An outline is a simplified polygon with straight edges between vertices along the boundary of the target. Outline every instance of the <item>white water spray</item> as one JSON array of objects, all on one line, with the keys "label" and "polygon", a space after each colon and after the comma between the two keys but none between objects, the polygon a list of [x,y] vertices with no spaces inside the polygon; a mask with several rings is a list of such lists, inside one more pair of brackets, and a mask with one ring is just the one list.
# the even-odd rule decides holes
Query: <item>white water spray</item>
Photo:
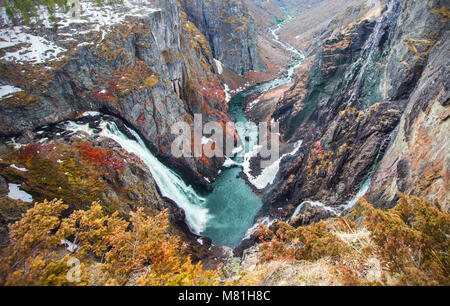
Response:
[{"label": "white water spray", "polygon": [[[138,134],[134,130],[128,129],[133,135],[137,141],[131,139],[121,132],[114,122],[102,121],[100,125],[101,131],[98,135],[112,139],[121,145],[123,149],[138,156],[149,168],[155,181],[159,188],[162,195],[172,200],[181,208],[185,211],[187,224],[193,233],[200,234],[203,232],[210,217],[208,213],[209,212],[205,205],[205,199],[199,196],[192,187],[187,185],[177,174],[162,163],[152,154]],[[74,131],[83,131],[93,135],[93,130],[89,128],[87,124],[83,125],[77,124],[73,122],[66,123],[66,129]]]}]

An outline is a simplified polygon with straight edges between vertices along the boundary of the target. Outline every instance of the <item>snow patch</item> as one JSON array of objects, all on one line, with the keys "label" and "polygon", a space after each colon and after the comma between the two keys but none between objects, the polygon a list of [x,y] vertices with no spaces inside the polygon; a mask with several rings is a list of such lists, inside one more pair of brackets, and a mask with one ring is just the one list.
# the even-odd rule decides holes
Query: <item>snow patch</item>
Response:
[{"label": "snow patch", "polygon": [[251,175],[251,167],[250,162],[251,158],[258,156],[259,150],[263,147],[259,146],[255,146],[250,152],[245,155],[245,159],[243,164],[244,172],[247,176],[250,182],[259,190],[263,189],[269,185],[273,184],[277,174],[279,172],[280,164],[283,159],[288,156],[292,156],[296,154],[300,148],[302,144],[302,139],[296,143],[292,152],[283,155],[279,159],[269,166],[263,169],[260,175],[255,177],[256,176]]},{"label": "snow patch", "polygon": [[61,239],[61,244],[67,247],[66,249],[71,253],[74,253],[79,247],[79,246],[71,242],[66,239],[62,240]]},{"label": "snow patch", "polygon": [[10,183],[9,185],[8,183],[9,191],[8,196],[10,199],[17,200],[21,200],[24,202],[28,203],[32,203],[33,201],[33,199],[31,195],[24,191],[19,188],[21,186],[19,185]]},{"label": "snow patch", "polygon": [[44,38],[29,34],[24,32],[24,27],[18,26],[7,28],[0,30],[0,49],[16,46],[18,49],[10,52],[6,51],[1,59],[5,61],[22,63],[29,62],[37,64],[58,59],[57,56],[61,53],[65,52],[66,50],[49,41]]},{"label": "snow patch", "polygon": [[[49,29],[57,28],[55,35],[63,38],[58,41],[74,40],[79,35],[84,35],[96,32],[101,34],[100,41],[103,41],[109,28],[114,25],[124,23],[128,17],[147,17],[153,13],[161,11],[161,9],[149,7],[141,2],[137,1],[124,0],[122,4],[98,6],[94,1],[82,1],[79,5],[79,15],[75,19],[59,9],[54,13],[55,22],[50,22],[50,16],[45,6],[40,6],[36,17],[32,18],[31,22],[34,27],[42,26]],[[10,26],[12,22],[6,13],[5,8],[0,8],[0,20],[2,26],[8,26],[0,29],[0,49],[15,47],[13,51],[6,51],[0,59],[8,62],[27,63],[37,64],[61,59],[58,57],[67,50],[58,46],[53,42],[54,38],[41,37],[30,34],[30,27],[26,26]],[[94,42],[84,41],[82,38],[78,47],[94,44]],[[78,25],[78,27],[73,27],[70,25]]]},{"label": "snow patch", "polygon": [[112,25],[123,23],[127,17],[146,17],[153,13],[161,11],[161,9],[148,7],[141,3],[134,3],[135,1],[124,0],[122,4],[119,4],[112,6],[105,5],[100,7],[93,2],[80,2],[80,8],[81,6],[80,15],[76,18],[71,18],[63,13],[55,14],[58,20],[58,25],[60,29],[68,28],[73,24],[86,24],[91,27],[87,30],[81,32],[74,29],[70,29],[77,34],[88,34],[93,31],[102,33],[100,41],[104,40],[106,34],[105,30]]},{"label": "snow patch", "polygon": [[18,167],[14,164],[13,163],[10,167],[20,171],[23,172],[27,172],[28,170],[29,169]]},{"label": "snow patch", "polygon": [[[3,98],[8,97],[14,94],[14,93],[21,92],[22,90],[22,89],[9,85],[0,85],[0,99]],[[1,46],[1,41],[0,44]]]},{"label": "snow patch", "polygon": [[101,114],[100,112],[90,111],[86,112],[84,112],[83,115],[83,117],[93,117],[100,116]]},{"label": "snow patch", "polygon": [[224,84],[225,91],[224,89],[225,95],[225,100],[227,103],[230,102],[231,98],[231,94],[229,86],[226,84]]},{"label": "snow patch", "polygon": [[230,158],[229,157],[225,157],[225,161],[223,165],[221,166],[225,168],[238,167],[242,166],[242,165],[234,161]]},{"label": "snow patch", "polygon": [[259,98],[255,100],[250,103],[249,102],[248,109],[249,110],[250,110],[260,102],[260,99]]}]

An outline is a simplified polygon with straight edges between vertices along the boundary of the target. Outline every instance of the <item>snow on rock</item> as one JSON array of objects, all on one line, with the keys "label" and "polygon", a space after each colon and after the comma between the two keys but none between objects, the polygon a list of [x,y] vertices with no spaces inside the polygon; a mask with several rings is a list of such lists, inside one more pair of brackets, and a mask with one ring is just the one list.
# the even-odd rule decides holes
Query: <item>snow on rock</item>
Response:
[{"label": "snow on rock", "polygon": [[250,103],[249,102],[248,109],[249,110],[254,109],[252,108],[260,102],[260,99],[259,98],[255,100]]},{"label": "snow on rock", "polygon": [[[60,29],[69,29],[71,33],[81,35],[88,34],[95,31],[101,33],[101,41],[105,38],[106,33],[105,30],[113,25],[123,23],[127,17],[145,17],[156,12],[161,11],[161,9],[148,7],[147,4],[141,1],[136,1],[124,0],[123,3],[112,6],[107,5],[99,6],[94,2],[80,2],[80,9],[76,18],[71,18],[63,13],[56,14],[57,24]],[[87,28],[80,32],[76,27],[70,28],[74,24],[87,26]]]},{"label": "snow on rock", "polygon": [[93,117],[100,116],[101,114],[100,112],[90,111],[86,112],[84,112],[83,115],[83,117]]},{"label": "snow on rock", "polygon": [[250,152],[246,154],[245,159],[243,164],[244,172],[247,176],[250,183],[260,190],[263,189],[269,185],[273,184],[280,167],[280,163],[285,157],[295,155],[298,151],[302,145],[302,141],[300,141],[295,144],[293,151],[285,154],[279,158],[279,159],[269,166],[263,169],[260,175],[255,177],[251,173],[252,169],[250,163],[251,158],[258,156],[259,150],[263,147],[259,146],[255,146]]},{"label": "snow on rock", "polygon": [[10,183],[9,185],[8,183],[9,189],[8,197],[14,200],[22,200],[23,202],[32,203],[33,201],[33,199],[31,195],[24,191],[19,188],[21,186],[19,185]]},{"label": "snow on rock", "polygon": [[22,168],[18,167],[14,164],[13,163],[10,167],[20,171],[22,172],[26,172],[29,171],[25,168]]},{"label": "snow on rock", "polygon": [[225,100],[227,103],[230,102],[231,98],[231,92],[229,86],[226,84],[224,84],[225,91],[224,89],[225,95]]},{"label": "snow on rock", "polygon": [[238,163],[227,157],[226,156],[224,164],[221,166],[225,168],[238,167],[242,166],[242,165]]},{"label": "snow on rock", "polygon": [[[31,23],[33,27],[23,25],[11,26],[12,22],[6,14],[5,8],[0,8],[0,49],[4,49],[2,57],[0,59],[9,62],[37,64],[61,59],[61,57],[67,50],[57,45],[69,41],[79,41],[78,47],[89,45],[94,45],[94,41],[87,41],[80,36],[89,34],[95,32],[100,33],[101,41],[105,38],[106,32],[111,26],[123,23],[129,17],[145,17],[162,10],[156,8],[148,7],[148,3],[141,1],[124,0],[123,3],[115,5],[106,5],[98,6],[95,1],[84,1],[80,2],[80,10],[77,10],[76,18],[71,17],[60,9],[56,11],[53,15],[55,22],[50,21],[50,17],[46,7],[41,6],[37,13],[38,17],[32,18]],[[43,34],[39,34],[45,37],[36,36],[31,28],[40,26],[43,29],[52,29]]]},{"label": "snow on rock", "polygon": [[49,41],[44,38],[29,34],[24,32],[24,27],[18,26],[13,27],[0,30],[0,48],[2,49],[11,47],[15,47],[13,51],[5,52],[1,59],[5,61],[22,63],[29,62],[36,64],[56,60],[58,55],[66,51],[66,50]]},{"label": "snow on rock", "polygon": [[73,243],[66,239],[63,240],[61,240],[61,244],[65,246],[66,246],[66,249],[71,253],[73,253],[80,247],[74,243]]},{"label": "snow on rock", "polygon": [[[5,98],[14,94],[14,93],[21,92],[22,90],[22,89],[9,85],[0,85],[0,99],[3,98]],[[3,42],[0,42],[0,50],[1,48],[1,43]]]}]

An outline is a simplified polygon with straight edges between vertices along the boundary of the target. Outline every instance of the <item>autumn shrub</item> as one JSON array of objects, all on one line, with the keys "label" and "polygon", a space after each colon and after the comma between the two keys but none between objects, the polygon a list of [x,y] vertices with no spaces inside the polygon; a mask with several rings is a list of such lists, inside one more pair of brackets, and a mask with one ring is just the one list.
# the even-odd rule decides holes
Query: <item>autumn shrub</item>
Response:
[{"label": "autumn shrub", "polygon": [[[167,211],[155,217],[148,216],[141,210],[131,213],[129,222],[119,218],[118,214],[106,215],[99,203],[93,203],[91,209],[74,211],[66,217],[68,206],[57,200],[38,203],[25,214],[21,220],[10,226],[10,243],[2,252],[3,262],[0,269],[0,283],[6,285],[204,285],[217,284],[216,271],[204,271],[201,263],[193,264],[186,252],[186,245],[181,242],[179,237],[167,234],[167,230],[169,225]],[[69,258],[77,258],[81,263],[80,282],[70,283],[66,276],[70,269]],[[72,243],[73,248],[69,251],[61,244],[68,241]]]},{"label": "autumn shrub", "polygon": [[24,214],[23,218],[10,226],[10,242],[8,246],[2,250],[2,265],[0,265],[0,283],[4,285],[33,285],[46,284],[45,273],[42,268],[52,262],[57,263],[57,255],[55,251],[59,245],[60,241],[55,233],[60,224],[60,214],[69,207],[64,205],[59,201],[54,201],[48,202],[47,201],[36,205]]},{"label": "autumn shrub", "polygon": [[300,227],[296,229],[286,223],[282,222],[276,223],[274,232],[261,225],[255,234],[264,239],[260,247],[263,261],[285,259],[308,260],[317,260],[324,257],[338,258],[347,252],[347,246],[330,230],[329,225],[324,221],[304,227]]},{"label": "autumn shrub", "polygon": [[[422,198],[402,195],[396,207],[388,211],[375,208],[364,199],[360,199],[359,203],[349,215],[295,229],[287,223],[277,222],[269,228],[261,225],[255,232],[260,241],[258,253],[260,267],[253,271],[243,271],[237,283],[243,280],[256,284],[264,283],[264,277],[257,275],[256,271],[263,271],[269,269],[271,263],[285,264],[287,270],[295,270],[305,274],[305,268],[315,264],[323,267],[317,270],[322,277],[326,274],[331,283],[338,283],[342,285],[449,285],[449,214],[436,203],[431,203]],[[305,283],[302,279],[289,279],[293,283]],[[270,273],[266,271],[262,275]]]},{"label": "autumn shrub", "polygon": [[375,208],[364,200],[360,201],[365,210],[365,225],[371,233],[371,238],[379,248],[379,254],[391,272],[398,275],[400,285],[449,285],[449,262],[450,257],[449,250],[449,227],[450,221],[449,214],[441,209],[439,205],[428,202],[424,199],[402,195],[396,207],[389,211],[383,211]]},{"label": "autumn shrub", "polygon": [[100,148],[94,147],[86,143],[80,143],[78,149],[83,159],[96,165],[101,165],[109,167],[119,171],[124,172],[125,170],[124,165],[124,161],[117,158],[110,157],[112,151],[104,148]]}]

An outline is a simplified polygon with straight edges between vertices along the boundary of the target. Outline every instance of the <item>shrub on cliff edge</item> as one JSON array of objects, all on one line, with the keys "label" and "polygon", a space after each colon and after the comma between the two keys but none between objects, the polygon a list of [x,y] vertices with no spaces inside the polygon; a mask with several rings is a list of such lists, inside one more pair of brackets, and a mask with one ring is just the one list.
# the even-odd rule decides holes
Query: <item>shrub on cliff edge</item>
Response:
[{"label": "shrub on cliff edge", "polygon": [[[2,264],[0,268],[0,284],[7,285],[203,285],[216,284],[216,273],[203,270],[201,263],[193,264],[189,256],[185,255],[186,245],[178,237],[167,234],[168,222],[167,211],[155,217],[149,217],[140,209],[130,214],[130,223],[120,218],[117,213],[105,215],[99,203],[93,203],[91,209],[74,211],[66,218],[68,206],[57,200],[37,204],[26,212],[22,219],[10,226],[10,241],[8,246],[2,250]],[[80,262],[80,277],[78,282],[70,282],[67,276],[71,269],[74,258]],[[63,244],[70,245],[67,250]]]}]

